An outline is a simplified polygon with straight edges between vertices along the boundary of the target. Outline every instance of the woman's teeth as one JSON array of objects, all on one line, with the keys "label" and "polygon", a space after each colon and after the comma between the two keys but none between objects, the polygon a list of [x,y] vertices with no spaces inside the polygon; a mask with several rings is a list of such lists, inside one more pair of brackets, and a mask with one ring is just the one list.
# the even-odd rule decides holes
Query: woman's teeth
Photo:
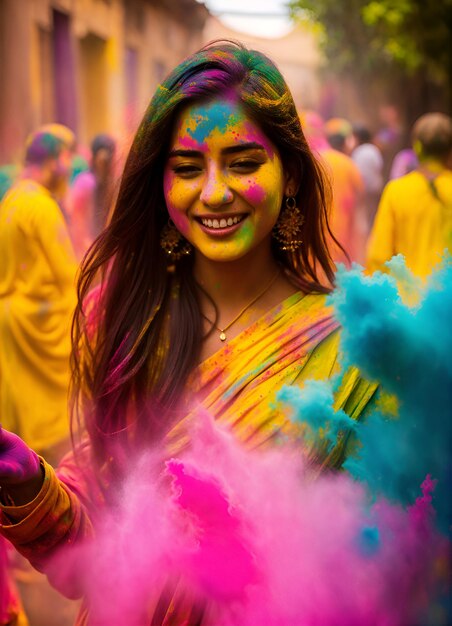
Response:
[{"label": "woman's teeth", "polygon": [[243,216],[238,217],[229,217],[228,219],[222,218],[220,220],[216,219],[209,219],[201,218],[202,224],[207,227],[216,229],[220,229],[232,226],[240,222],[243,218]]}]

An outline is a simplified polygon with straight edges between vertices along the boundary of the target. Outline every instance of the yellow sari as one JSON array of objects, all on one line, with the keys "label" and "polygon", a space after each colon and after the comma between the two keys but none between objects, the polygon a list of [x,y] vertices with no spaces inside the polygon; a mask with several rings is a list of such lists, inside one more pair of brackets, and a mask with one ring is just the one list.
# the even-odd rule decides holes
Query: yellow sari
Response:
[{"label": "yellow sari", "polygon": [[[205,361],[192,373],[189,386],[193,392],[192,399],[193,410],[174,428],[169,437],[171,452],[177,451],[177,446],[187,444],[189,440],[188,425],[193,413],[201,406],[211,414],[218,423],[228,426],[245,445],[255,448],[268,443],[277,433],[291,431],[292,427],[283,406],[277,400],[277,393],[285,385],[303,386],[305,379],[325,380],[340,372],[338,323],[334,320],[332,310],[325,305],[325,296],[307,295],[297,292],[271,310]],[[345,374],[335,396],[335,408],[344,409],[352,418],[358,419],[377,387],[361,379],[357,370],[351,367]]]}]

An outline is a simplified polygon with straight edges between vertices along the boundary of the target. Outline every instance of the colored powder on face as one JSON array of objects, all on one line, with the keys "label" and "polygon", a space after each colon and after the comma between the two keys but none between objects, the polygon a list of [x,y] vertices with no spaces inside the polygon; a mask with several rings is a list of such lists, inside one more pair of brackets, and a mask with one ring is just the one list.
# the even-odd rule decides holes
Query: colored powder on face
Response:
[{"label": "colored powder on face", "polygon": [[263,202],[266,196],[266,190],[264,189],[253,181],[249,181],[249,186],[246,192],[246,196],[248,201],[253,204],[257,204]]},{"label": "colored powder on face", "polygon": [[218,99],[211,105],[199,106],[195,108],[196,114],[192,114],[192,118],[195,122],[192,127],[187,128],[188,133],[198,145],[203,145],[207,138],[216,130],[222,134],[226,132],[229,127],[237,124],[242,120],[242,116],[238,112],[234,104],[226,100],[224,101]]},{"label": "colored powder on face", "polygon": [[[275,150],[272,144],[268,139],[262,131],[259,135],[259,140],[265,149],[270,158],[273,159],[275,155]],[[247,134],[251,136],[256,135],[256,127],[255,123],[248,120],[244,120],[244,128]]]},{"label": "colored powder on face", "polygon": [[182,148],[188,150],[197,150],[201,147],[193,137],[189,134],[189,129],[187,128],[185,133],[180,132],[178,137],[178,141],[181,147]]}]

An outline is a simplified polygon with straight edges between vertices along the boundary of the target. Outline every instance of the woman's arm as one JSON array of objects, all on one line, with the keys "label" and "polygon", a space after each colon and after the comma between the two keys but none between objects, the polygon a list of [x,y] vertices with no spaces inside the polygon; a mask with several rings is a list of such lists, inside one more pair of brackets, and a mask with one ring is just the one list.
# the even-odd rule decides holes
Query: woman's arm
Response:
[{"label": "woman's arm", "polygon": [[91,522],[86,507],[82,505],[79,498],[57,477],[53,468],[40,458],[17,436],[1,429],[0,434],[0,483],[2,487],[0,509],[0,532],[7,539],[26,557],[35,568],[47,575],[51,584],[67,597],[76,598],[83,596],[83,554],[88,541],[93,535]]}]

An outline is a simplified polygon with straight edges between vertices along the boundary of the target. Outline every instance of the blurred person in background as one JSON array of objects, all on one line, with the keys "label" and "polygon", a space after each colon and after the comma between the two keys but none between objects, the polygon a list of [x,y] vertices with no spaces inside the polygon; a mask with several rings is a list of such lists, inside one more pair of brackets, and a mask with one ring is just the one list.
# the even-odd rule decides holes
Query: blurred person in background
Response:
[{"label": "blurred person in background", "polygon": [[372,142],[372,138],[369,129],[362,125],[355,125],[353,129],[353,135],[355,139],[356,146],[353,150],[351,155],[352,159],[360,171],[364,184],[364,188],[363,205],[365,209],[365,215],[367,219],[367,232],[369,233],[371,229],[377,209],[383,186],[383,157],[378,147]]},{"label": "blurred person in background", "polygon": [[81,173],[89,170],[89,162],[90,156],[85,153],[90,151],[83,147],[78,146],[74,152],[71,162],[71,170],[70,175],[69,184],[72,185],[74,181]]},{"label": "blurred person in background", "polygon": [[[362,262],[364,258],[366,235],[366,221],[362,214],[362,198],[364,190],[364,183],[359,170],[349,155],[353,140],[352,136],[353,130],[351,125],[347,120],[340,118],[332,118],[325,123],[324,129],[328,147],[320,152],[321,157],[331,178],[333,194],[332,212],[330,219],[331,229],[335,237],[341,244],[352,261]],[[340,249],[332,242],[331,248],[333,260],[348,263],[348,260]]]},{"label": "blurred person in background", "polygon": [[347,155],[350,155],[354,145],[353,128],[350,122],[343,118],[336,117],[327,120],[324,126],[325,135],[329,146],[335,150]]},{"label": "blurred person in background", "polygon": [[320,114],[313,110],[305,110],[299,113],[300,120],[308,143],[311,150],[317,155],[321,155],[323,151],[328,150],[330,146],[326,138],[324,128],[325,124],[324,120]]},{"label": "blurred person in background", "polygon": [[64,197],[67,188],[72,148],[66,137],[57,132],[39,129],[31,135],[26,145],[25,166],[17,181],[6,194],[0,206],[0,403],[3,425],[9,423],[12,430],[47,454],[67,438],[66,400],[69,371],[68,357],[69,347],[68,325],[75,301],[74,281],[76,267],[74,255],[62,213],[57,201]]},{"label": "blurred person in background", "polygon": [[[73,133],[67,128],[60,125],[51,125],[34,131],[26,143],[25,167],[0,203],[0,418],[2,425],[21,437],[42,454],[57,463],[70,446],[67,398],[70,375],[69,359],[70,349],[70,324],[76,298],[75,287],[76,260],[63,215],[58,203],[64,196],[67,189],[74,138]],[[33,571],[25,560],[16,558],[16,573],[25,607],[33,625],[43,624],[47,626],[52,622],[32,620],[32,614],[43,615],[43,606],[56,612],[56,595],[43,576]]]},{"label": "blurred person in background", "polygon": [[407,265],[414,274],[424,279],[430,274],[434,266],[440,262],[445,247],[451,249],[452,227],[452,175],[451,166],[452,144],[452,118],[440,113],[429,113],[419,118],[412,129],[412,143],[419,162],[416,170],[388,183],[384,189],[369,242],[367,256],[367,268],[372,271],[385,269],[385,264],[393,255],[401,253],[405,256]]},{"label": "blurred person in background", "polygon": [[116,141],[108,134],[98,134],[91,143],[91,157],[89,170],[81,172],[74,180],[70,189],[68,203],[68,208],[70,228],[70,232],[77,258],[81,259],[93,241],[106,225],[108,214],[113,198],[114,175],[115,167]]},{"label": "blurred person in background", "polygon": [[404,148],[396,154],[392,162],[389,177],[390,180],[403,176],[415,170],[418,166],[418,159],[415,151],[411,148]]},{"label": "blurred person in background", "polygon": [[400,114],[396,105],[388,103],[380,107],[379,111],[380,123],[380,127],[375,135],[375,142],[382,154],[384,163],[383,172],[383,177],[385,183],[389,180],[391,165],[395,156],[403,147],[404,130],[400,118]]},{"label": "blurred person in background", "polygon": [[0,202],[6,193],[14,183],[20,169],[16,165],[12,164],[8,164],[0,167]]}]

